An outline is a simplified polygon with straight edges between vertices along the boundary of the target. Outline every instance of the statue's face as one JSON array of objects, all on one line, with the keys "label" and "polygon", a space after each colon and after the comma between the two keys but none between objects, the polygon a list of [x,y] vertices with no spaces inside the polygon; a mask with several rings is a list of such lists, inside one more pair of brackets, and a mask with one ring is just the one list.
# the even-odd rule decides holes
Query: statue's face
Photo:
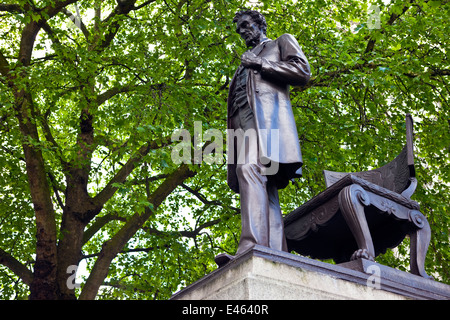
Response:
[{"label": "statue's face", "polygon": [[257,23],[253,21],[253,19],[248,15],[243,15],[237,22],[236,27],[236,31],[244,40],[247,46],[250,47],[254,46],[260,42],[260,36],[261,38],[262,31]]}]

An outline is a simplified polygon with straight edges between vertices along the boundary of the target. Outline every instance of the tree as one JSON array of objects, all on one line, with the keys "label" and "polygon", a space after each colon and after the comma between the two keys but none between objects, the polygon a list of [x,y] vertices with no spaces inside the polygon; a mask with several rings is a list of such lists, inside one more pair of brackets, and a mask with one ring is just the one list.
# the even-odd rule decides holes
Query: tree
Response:
[{"label": "tree", "polygon": [[[214,270],[213,256],[219,252],[234,252],[239,238],[239,201],[226,185],[226,163],[175,163],[170,155],[178,142],[171,137],[177,129],[184,128],[193,135],[196,121],[201,121],[202,132],[215,128],[225,133],[228,84],[245,49],[231,22],[235,12],[250,5],[262,10],[268,21],[268,37],[275,38],[286,32],[293,34],[302,46],[312,66],[312,79],[307,87],[292,89],[292,98],[304,159],[304,177],[280,192],[283,213],[287,213],[325,188],[320,170],[359,171],[383,164],[392,159],[404,143],[404,113],[411,112],[416,120],[416,149],[419,185],[415,195],[432,227],[432,241],[427,258],[426,270],[440,281],[449,283],[449,165],[450,139],[447,39],[449,2],[445,1],[374,1],[380,12],[380,29],[368,20],[370,3],[366,1],[262,1],[258,2],[190,0],[44,0],[11,0],[0,3],[0,88],[2,151],[0,155],[2,190],[0,194],[0,291],[3,298],[57,299],[132,298],[167,299],[177,290]],[[378,258],[383,263],[399,268],[407,268],[406,240],[401,247]],[[81,261],[86,262],[87,270],[80,288],[73,284],[73,272]],[[208,144],[206,137],[193,147],[193,155]]]}]

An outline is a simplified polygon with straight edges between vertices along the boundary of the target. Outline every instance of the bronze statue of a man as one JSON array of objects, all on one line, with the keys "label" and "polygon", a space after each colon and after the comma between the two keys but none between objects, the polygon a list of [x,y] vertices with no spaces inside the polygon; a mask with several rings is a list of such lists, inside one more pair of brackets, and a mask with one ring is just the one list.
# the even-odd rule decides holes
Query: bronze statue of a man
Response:
[{"label": "bronze statue of a man", "polygon": [[[228,184],[231,189],[240,194],[242,230],[237,255],[258,244],[278,250],[287,251],[283,227],[283,221],[279,203],[278,190],[287,186],[290,179],[301,176],[302,158],[296,126],[289,97],[289,85],[300,86],[307,84],[310,77],[310,68],[306,58],[295,38],[289,34],[285,34],[273,41],[266,37],[267,24],[263,15],[256,11],[248,10],[236,13],[234,20],[236,29],[250,49],[242,55],[241,63],[230,84],[228,100],[228,130],[233,132],[233,137],[228,139]],[[215,261],[221,267],[235,257],[225,253],[216,256]]]}]

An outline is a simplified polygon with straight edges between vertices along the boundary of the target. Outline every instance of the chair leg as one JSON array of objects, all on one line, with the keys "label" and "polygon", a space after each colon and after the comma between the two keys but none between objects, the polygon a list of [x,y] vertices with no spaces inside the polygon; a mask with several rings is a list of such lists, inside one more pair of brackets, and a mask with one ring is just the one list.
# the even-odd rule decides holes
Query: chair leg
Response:
[{"label": "chair leg", "polygon": [[370,203],[369,197],[363,188],[358,185],[354,184],[344,188],[339,194],[338,198],[341,212],[351,231],[356,240],[359,249],[352,255],[351,260],[355,260],[359,258],[364,258],[373,261],[375,256],[374,246],[365,215],[364,206],[368,206]]},{"label": "chair leg", "polygon": [[415,226],[414,230],[409,233],[411,242],[410,243],[411,248],[410,257],[410,263],[411,273],[421,276],[428,279],[432,279],[432,277],[426,274],[424,266],[427,250],[430,242],[431,236],[431,230],[428,222],[425,216],[420,212],[416,210],[411,210],[409,213],[409,219]]}]

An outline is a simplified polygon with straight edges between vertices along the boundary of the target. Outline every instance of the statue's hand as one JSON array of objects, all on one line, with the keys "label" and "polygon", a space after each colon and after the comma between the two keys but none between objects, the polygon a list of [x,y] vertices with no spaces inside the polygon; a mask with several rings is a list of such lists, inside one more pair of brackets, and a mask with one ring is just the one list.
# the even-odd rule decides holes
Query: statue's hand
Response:
[{"label": "statue's hand", "polygon": [[244,53],[241,58],[241,64],[245,67],[258,70],[260,69],[262,64],[262,60],[261,57],[256,56],[254,53],[248,51]]}]

